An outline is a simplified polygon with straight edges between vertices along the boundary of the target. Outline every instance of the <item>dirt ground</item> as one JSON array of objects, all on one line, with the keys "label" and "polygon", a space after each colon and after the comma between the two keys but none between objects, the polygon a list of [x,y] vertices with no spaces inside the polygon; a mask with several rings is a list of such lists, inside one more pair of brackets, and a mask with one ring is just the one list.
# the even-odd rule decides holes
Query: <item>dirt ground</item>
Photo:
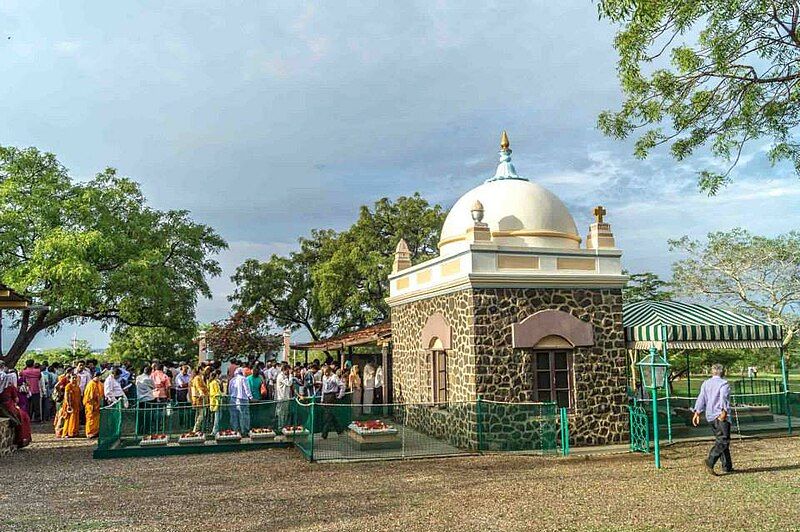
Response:
[{"label": "dirt ground", "polygon": [[664,469],[655,470],[650,456],[630,454],[566,458],[511,455],[494,455],[427,460],[339,464],[308,464],[295,449],[278,449],[199,456],[105,460],[91,460],[91,444],[83,439],[62,443],[45,434],[37,434],[33,446],[0,460],[0,530],[267,530],[644,530],[800,530],[800,438],[734,441],[732,449],[738,473],[719,477],[708,476],[701,464],[709,443],[678,444],[664,450]]}]

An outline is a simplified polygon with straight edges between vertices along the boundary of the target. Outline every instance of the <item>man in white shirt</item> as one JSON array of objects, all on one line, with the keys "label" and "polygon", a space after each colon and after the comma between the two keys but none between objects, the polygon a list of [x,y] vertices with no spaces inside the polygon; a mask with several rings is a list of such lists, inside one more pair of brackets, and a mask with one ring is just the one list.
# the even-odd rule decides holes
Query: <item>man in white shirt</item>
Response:
[{"label": "man in white shirt", "polygon": [[332,426],[338,435],[342,434],[343,430],[340,426],[335,414],[336,404],[343,397],[345,392],[345,388],[344,384],[339,377],[335,374],[330,366],[324,369],[324,374],[322,378],[322,399],[323,423],[321,433],[323,439],[327,439],[329,430]]},{"label": "man in white shirt", "polygon": [[230,420],[231,430],[238,431],[243,436],[250,432],[250,419],[249,402],[253,396],[244,374],[244,370],[240,367],[235,370],[234,375],[228,384],[228,392],[230,399]]},{"label": "man in white shirt", "polygon": [[290,369],[288,365],[284,365],[281,369],[276,378],[275,391],[275,400],[279,402],[276,407],[276,413],[278,420],[278,426],[281,427],[288,425],[289,403],[291,399],[291,390],[292,382],[290,374]]},{"label": "man in white shirt", "polygon": [[148,365],[143,368],[142,373],[136,377],[135,383],[136,385],[137,401],[140,403],[148,403],[154,401],[154,395],[155,385],[153,380],[151,377],[152,368]]},{"label": "man in white shirt", "polygon": [[277,364],[274,360],[270,360],[267,364],[266,377],[267,381],[268,395],[270,399],[275,399],[276,387],[277,378],[280,372],[280,369]]},{"label": "man in white shirt", "polygon": [[122,400],[125,408],[129,407],[127,398],[118,379],[121,377],[121,369],[115,366],[104,382],[104,395],[108,405],[116,403],[118,400]]},{"label": "man in white shirt", "polygon": [[73,373],[79,376],[79,385],[82,396],[86,386],[93,376],[91,371],[86,368],[85,362],[81,360],[77,362],[77,365]]},{"label": "man in white shirt", "polygon": [[375,374],[375,385],[374,404],[382,404],[384,400],[383,387],[384,389],[384,374],[383,367],[379,365],[376,369]]},{"label": "man in white shirt", "polygon": [[189,401],[188,394],[191,378],[188,365],[185,364],[180,367],[179,373],[175,376],[174,383],[176,391],[176,401],[179,403],[188,403]]},{"label": "man in white shirt", "polygon": [[159,430],[155,425],[155,421],[150,410],[154,404],[154,393],[155,385],[151,376],[151,369],[150,365],[146,365],[143,369],[141,374],[137,376],[135,380],[136,394],[136,399],[138,403],[138,412],[139,420],[137,430],[139,435],[145,435],[152,434],[154,429]]}]

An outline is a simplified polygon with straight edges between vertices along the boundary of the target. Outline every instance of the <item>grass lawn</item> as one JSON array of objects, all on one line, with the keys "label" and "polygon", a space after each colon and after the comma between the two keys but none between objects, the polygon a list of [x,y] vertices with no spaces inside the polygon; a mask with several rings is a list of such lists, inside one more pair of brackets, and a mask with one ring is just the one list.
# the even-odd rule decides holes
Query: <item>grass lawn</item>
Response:
[{"label": "grass lawn", "polygon": [[708,476],[701,464],[709,443],[680,444],[664,450],[664,470],[654,470],[651,456],[630,454],[571,458],[495,455],[429,460],[339,464],[309,464],[293,449],[255,451],[233,454],[95,461],[90,458],[91,446],[86,441],[55,442],[52,437],[37,433],[35,445],[2,460],[2,488],[0,492],[0,530],[321,530],[608,530],[798,530],[800,526],[800,466],[800,438],[733,441],[733,454],[738,473],[721,477]]}]

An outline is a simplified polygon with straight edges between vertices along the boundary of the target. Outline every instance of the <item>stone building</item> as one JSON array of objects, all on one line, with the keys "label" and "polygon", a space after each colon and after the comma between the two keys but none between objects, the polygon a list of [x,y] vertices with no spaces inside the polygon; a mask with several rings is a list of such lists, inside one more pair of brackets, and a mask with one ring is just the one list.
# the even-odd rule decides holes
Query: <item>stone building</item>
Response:
[{"label": "stone building", "polygon": [[[603,208],[597,207],[583,247],[575,222],[563,202],[549,190],[516,174],[506,133],[501,137],[500,162],[494,176],[462,196],[453,206],[442,228],[438,257],[412,266],[405,242],[398,243],[390,285],[392,333],[392,375],[396,402],[432,404],[429,408],[416,408],[413,423],[432,435],[446,437],[459,446],[474,447],[475,428],[474,401],[478,398],[502,402],[551,402],[569,408],[571,439],[576,444],[603,444],[619,442],[627,436],[625,344],[622,322],[622,288],[627,280],[621,271],[621,251],[617,248]],[[499,421],[513,425],[513,419]]]}]

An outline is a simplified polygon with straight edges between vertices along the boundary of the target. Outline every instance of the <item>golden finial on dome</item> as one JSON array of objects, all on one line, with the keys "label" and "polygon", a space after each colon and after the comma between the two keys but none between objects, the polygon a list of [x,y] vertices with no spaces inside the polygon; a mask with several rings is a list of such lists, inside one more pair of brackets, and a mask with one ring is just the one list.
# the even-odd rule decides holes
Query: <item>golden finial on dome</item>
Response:
[{"label": "golden finial on dome", "polygon": [[510,144],[508,136],[506,131],[505,130],[502,132],[500,146],[501,150],[507,151],[510,146]]}]

